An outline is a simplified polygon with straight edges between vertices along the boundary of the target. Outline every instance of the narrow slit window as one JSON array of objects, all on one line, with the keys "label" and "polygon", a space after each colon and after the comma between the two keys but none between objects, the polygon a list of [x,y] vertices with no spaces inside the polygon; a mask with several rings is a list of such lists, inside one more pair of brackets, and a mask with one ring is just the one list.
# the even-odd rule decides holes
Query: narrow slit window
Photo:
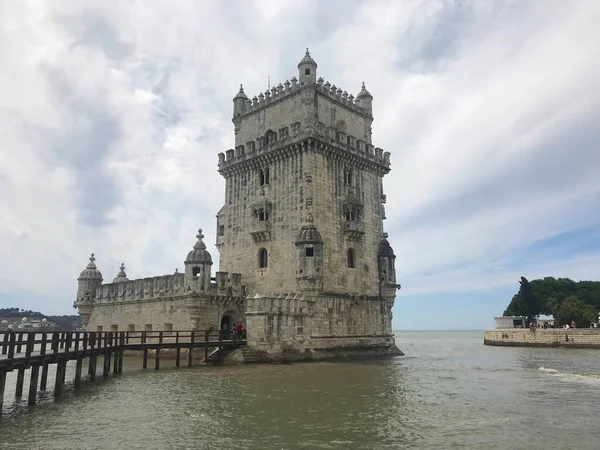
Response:
[{"label": "narrow slit window", "polygon": [[352,249],[348,249],[347,254],[347,267],[350,268],[355,268],[355,257],[354,250]]},{"label": "narrow slit window", "polygon": [[268,266],[268,254],[266,249],[262,247],[259,251],[259,268],[267,268]]}]

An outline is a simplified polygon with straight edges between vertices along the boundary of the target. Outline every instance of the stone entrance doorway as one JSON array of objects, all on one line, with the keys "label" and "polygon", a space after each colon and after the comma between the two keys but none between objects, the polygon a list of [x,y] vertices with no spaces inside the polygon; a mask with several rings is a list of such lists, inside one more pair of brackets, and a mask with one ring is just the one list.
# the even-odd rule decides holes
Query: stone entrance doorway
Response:
[{"label": "stone entrance doorway", "polygon": [[227,333],[230,332],[235,324],[234,320],[232,316],[232,315],[226,313],[222,318],[221,321],[220,330]]}]

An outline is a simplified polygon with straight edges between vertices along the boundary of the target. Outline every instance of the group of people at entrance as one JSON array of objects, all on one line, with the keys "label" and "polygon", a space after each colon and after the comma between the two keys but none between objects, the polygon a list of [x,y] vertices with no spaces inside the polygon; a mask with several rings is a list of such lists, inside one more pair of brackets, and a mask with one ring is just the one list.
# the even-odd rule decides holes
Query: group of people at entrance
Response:
[{"label": "group of people at entrance", "polygon": [[243,325],[241,321],[239,321],[230,328],[229,323],[223,323],[221,331],[222,339],[245,339],[245,330]]}]

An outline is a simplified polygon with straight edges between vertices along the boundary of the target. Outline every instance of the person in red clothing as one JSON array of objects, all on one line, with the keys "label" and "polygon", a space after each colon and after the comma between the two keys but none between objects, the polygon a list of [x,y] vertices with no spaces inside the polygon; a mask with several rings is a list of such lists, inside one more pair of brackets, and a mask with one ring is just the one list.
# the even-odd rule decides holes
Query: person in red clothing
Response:
[{"label": "person in red clothing", "polygon": [[236,325],[237,336],[243,339],[243,325],[240,320]]}]

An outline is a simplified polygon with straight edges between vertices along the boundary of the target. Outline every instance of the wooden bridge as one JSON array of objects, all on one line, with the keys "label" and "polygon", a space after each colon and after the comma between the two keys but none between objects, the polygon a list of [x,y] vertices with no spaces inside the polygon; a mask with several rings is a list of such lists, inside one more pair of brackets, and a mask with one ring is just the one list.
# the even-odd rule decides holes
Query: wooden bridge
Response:
[{"label": "wooden bridge", "polygon": [[176,367],[180,366],[182,348],[187,351],[187,365],[191,368],[195,349],[204,349],[204,361],[208,361],[212,353],[227,352],[245,345],[245,333],[225,335],[218,331],[151,331],[103,332],[48,332],[33,331],[29,332],[12,332],[0,334],[0,415],[1,417],[7,373],[17,370],[16,398],[22,397],[25,370],[30,369],[31,373],[27,404],[35,406],[39,382],[39,390],[47,390],[48,367],[51,363],[57,365],[54,387],[54,397],[61,396],[65,381],[67,361],[76,361],[74,385],[75,389],[81,388],[83,360],[89,357],[88,368],[89,381],[96,381],[98,355],[103,357],[102,375],[105,379],[111,373],[111,361],[113,374],[121,373],[123,368],[123,355],[125,350],[134,350],[143,351],[143,368],[147,369],[149,350],[155,350],[155,369],[160,370],[160,351],[164,349],[175,349]]}]

